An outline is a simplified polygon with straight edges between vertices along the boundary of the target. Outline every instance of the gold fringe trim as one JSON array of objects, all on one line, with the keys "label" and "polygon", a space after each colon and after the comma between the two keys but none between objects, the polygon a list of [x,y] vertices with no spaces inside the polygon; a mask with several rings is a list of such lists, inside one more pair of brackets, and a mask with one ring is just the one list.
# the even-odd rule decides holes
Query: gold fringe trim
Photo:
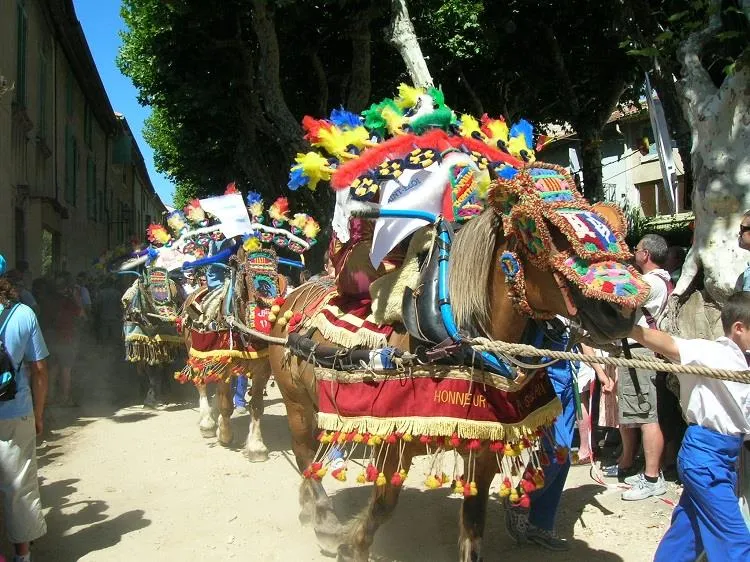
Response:
[{"label": "gold fringe trim", "polygon": [[170,342],[155,342],[149,339],[133,338],[125,341],[125,355],[127,360],[131,362],[144,362],[151,366],[171,363],[175,358],[178,350],[180,346]]},{"label": "gold fringe trim", "polygon": [[228,357],[233,359],[248,360],[268,357],[268,349],[265,349],[251,352],[239,350],[219,350],[203,351],[197,350],[191,347],[189,354],[190,357],[194,357],[198,359],[210,359]]},{"label": "gold fringe trim", "polygon": [[168,343],[180,346],[184,344],[184,340],[180,336],[164,335],[158,334],[152,337],[141,334],[130,334],[125,339],[126,342],[137,341],[153,341],[162,343]]},{"label": "gold fringe trim", "polygon": [[365,382],[381,382],[389,380],[402,380],[412,378],[429,378],[467,380],[480,385],[487,385],[505,392],[517,392],[527,385],[531,381],[536,379],[532,376],[520,376],[514,380],[492,373],[469,367],[453,366],[429,365],[430,366],[409,367],[402,371],[375,370],[343,371],[321,367],[316,367],[314,371],[316,380],[346,384]]},{"label": "gold fringe trim", "polygon": [[324,338],[334,344],[346,347],[359,347],[378,348],[387,346],[387,338],[380,334],[374,333],[366,329],[361,329],[353,333],[348,330],[334,326],[321,314],[317,314],[312,320],[312,326],[318,329]]},{"label": "gold fringe trim", "polygon": [[562,412],[562,404],[556,396],[552,401],[530,414],[521,422],[512,424],[508,423],[479,421],[445,417],[405,417],[379,418],[367,416],[347,418],[337,414],[318,412],[317,417],[319,429],[332,431],[368,433],[383,436],[393,433],[399,433],[415,435],[426,435],[436,437],[451,437],[455,433],[461,439],[478,439],[495,441],[506,440],[514,440],[533,436],[539,427],[551,425]]}]

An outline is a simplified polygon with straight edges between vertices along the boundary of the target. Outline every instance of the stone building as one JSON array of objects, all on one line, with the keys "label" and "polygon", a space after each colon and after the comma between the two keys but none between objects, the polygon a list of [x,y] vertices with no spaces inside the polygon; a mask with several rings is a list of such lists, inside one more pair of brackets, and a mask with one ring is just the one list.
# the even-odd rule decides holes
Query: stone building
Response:
[{"label": "stone building", "polygon": [[12,266],[20,260],[28,261],[33,277],[65,269],[73,273],[88,269],[97,256],[136,237],[142,238],[146,224],[152,220],[159,221],[165,208],[153,188],[140,153],[126,120],[113,111],[97,70],[71,0],[0,0],[0,250]]}]

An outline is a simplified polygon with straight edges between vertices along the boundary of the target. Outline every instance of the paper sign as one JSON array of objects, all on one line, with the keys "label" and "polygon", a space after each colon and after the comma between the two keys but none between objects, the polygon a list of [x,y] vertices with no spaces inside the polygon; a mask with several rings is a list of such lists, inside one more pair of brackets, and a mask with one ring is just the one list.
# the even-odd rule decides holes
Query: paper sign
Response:
[{"label": "paper sign", "polygon": [[207,212],[213,215],[220,220],[220,230],[226,238],[232,238],[238,235],[246,234],[251,232],[251,222],[241,194],[237,193],[209,198],[200,200],[201,207]]}]

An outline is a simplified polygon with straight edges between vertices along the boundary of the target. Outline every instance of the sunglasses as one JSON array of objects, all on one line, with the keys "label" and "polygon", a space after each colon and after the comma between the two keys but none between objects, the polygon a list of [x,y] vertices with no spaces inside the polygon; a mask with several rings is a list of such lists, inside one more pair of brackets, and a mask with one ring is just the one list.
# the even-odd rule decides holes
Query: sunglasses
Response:
[{"label": "sunglasses", "polygon": [[742,235],[746,232],[750,232],[750,225],[740,225],[739,230],[739,234]]}]

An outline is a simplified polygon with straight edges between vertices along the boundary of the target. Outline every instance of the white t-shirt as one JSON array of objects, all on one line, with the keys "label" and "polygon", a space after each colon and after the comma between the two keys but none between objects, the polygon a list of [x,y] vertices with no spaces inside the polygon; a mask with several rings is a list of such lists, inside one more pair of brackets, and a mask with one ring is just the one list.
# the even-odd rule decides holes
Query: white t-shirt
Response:
[{"label": "white t-shirt", "polygon": [[[662,311],[666,304],[668,296],[668,288],[667,284],[670,280],[670,275],[665,269],[655,269],[643,275],[642,278],[650,287],[649,295],[643,306],[654,318]],[[648,322],[640,307],[636,312],[636,324],[648,329]]]},{"label": "white t-shirt", "polygon": [[[705,427],[726,435],[750,435],[750,384],[724,381],[703,376],[679,374],[680,390],[680,402],[688,422]],[[748,370],[748,365],[744,353],[733,341],[725,337],[721,337],[714,341],[699,339],[686,340],[679,338],[674,338],[680,354],[680,363],[684,365],[697,365],[726,370]]]}]

